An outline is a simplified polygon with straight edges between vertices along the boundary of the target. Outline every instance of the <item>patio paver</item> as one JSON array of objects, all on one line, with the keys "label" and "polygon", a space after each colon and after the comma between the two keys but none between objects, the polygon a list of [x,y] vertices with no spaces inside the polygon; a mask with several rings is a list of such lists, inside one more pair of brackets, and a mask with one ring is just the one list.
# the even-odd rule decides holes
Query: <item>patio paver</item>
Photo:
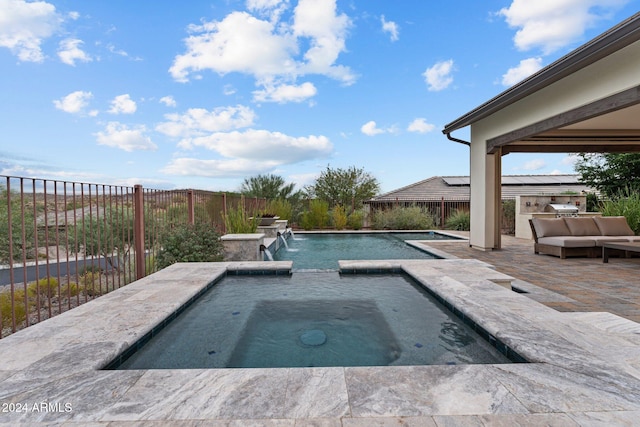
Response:
[{"label": "patio paver", "polygon": [[[477,259],[492,265],[501,272],[567,298],[545,301],[532,296],[536,300],[559,311],[603,311],[612,313],[640,323],[640,258],[611,258],[609,264],[603,264],[601,258],[573,258],[561,259],[547,255],[537,255],[533,253],[533,241],[507,236],[503,236],[502,250],[482,251],[469,247],[467,243],[428,241],[428,245],[462,259]],[[469,233],[459,233],[465,236]]]}]

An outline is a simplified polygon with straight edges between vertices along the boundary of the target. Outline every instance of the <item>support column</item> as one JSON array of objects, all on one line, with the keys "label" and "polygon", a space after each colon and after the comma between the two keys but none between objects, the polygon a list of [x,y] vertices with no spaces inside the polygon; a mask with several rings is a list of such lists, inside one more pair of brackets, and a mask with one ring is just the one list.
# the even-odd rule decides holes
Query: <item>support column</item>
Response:
[{"label": "support column", "polygon": [[495,214],[494,219],[494,249],[501,249],[502,212],[502,203],[501,180],[502,174],[501,169],[502,149],[500,148],[493,154],[494,158],[494,201],[495,205],[494,210]]},{"label": "support column", "polygon": [[486,139],[472,139],[470,153],[471,157],[470,162],[470,183],[471,187],[470,202],[471,221],[470,228],[470,246],[480,250],[491,250],[496,248],[496,235],[499,241],[500,230],[496,228],[500,220],[496,217],[497,197],[500,197],[500,155],[486,154]]}]

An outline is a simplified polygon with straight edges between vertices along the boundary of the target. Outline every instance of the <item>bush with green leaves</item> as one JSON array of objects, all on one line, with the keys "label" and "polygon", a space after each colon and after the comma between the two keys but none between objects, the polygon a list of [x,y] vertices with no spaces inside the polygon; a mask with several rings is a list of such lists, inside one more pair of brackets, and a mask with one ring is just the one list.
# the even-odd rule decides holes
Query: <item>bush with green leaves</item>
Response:
[{"label": "bush with green leaves", "polygon": [[[25,308],[25,294],[23,289],[15,289],[13,293],[13,299],[11,292],[7,290],[5,291],[0,291],[0,312],[3,329],[12,326],[14,315],[16,324],[17,326],[21,325],[26,319],[27,311]],[[31,298],[27,298],[27,308],[30,312],[32,304],[33,304]]]},{"label": "bush with green leaves", "polygon": [[628,191],[619,193],[619,195],[612,199],[603,202],[601,206],[601,211],[603,216],[624,216],[626,219],[629,225],[636,235],[640,234],[640,193],[638,192],[626,190]]},{"label": "bush with green leaves", "polygon": [[463,210],[456,210],[446,219],[445,226],[447,229],[461,231],[470,231],[470,212]]},{"label": "bush with green leaves", "polygon": [[178,262],[214,262],[223,260],[223,246],[218,232],[211,226],[201,223],[197,223],[192,225],[186,224],[177,225],[170,229],[165,231],[161,237],[161,248],[156,257],[158,269],[161,269]]},{"label": "bush with green leaves", "polygon": [[226,233],[232,234],[241,233],[255,233],[257,229],[259,219],[257,215],[250,215],[241,204],[234,209],[230,209],[223,215],[226,231]]},{"label": "bush with green leaves", "polygon": [[331,218],[333,225],[336,230],[342,230],[346,227],[347,223],[347,215],[345,209],[340,205],[336,205],[331,212]]},{"label": "bush with green leaves", "polygon": [[362,210],[356,210],[350,214],[347,219],[347,227],[354,230],[361,230],[364,225],[364,219],[365,215]]},{"label": "bush with green leaves", "polygon": [[29,283],[28,288],[28,292],[30,297],[43,299],[44,298],[48,298],[50,299],[58,296],[58,279],[51,277],[46,277],[33,282]]},{"label": "bush with green leaves", "polygon": [[417,206],[409,206],[407,207],[396,207],[386,210],[380,210],[374,213],[372,223],[372,228],[377,229],[408,230],[420,230],[433,229],[435,224],[433,217],[428,211]]},{"label": "bush with green leaves", "polygon": [[264,211],[265,212],[271,213],[278,217],[282,220],[287,220],[291,221],[293,217],[293,209],[292,204],[288,200],[280,199],[276,199],[267,201],[266,207]]},{"label": "bush with green leaves", "polygon": [[302,214],[301,226],[306,230],[322,228],[326,227],[329,223],[330,216],[329,213],[329,205],[326,201],[315,199],[310,201],[309,206],[309,210]]}]

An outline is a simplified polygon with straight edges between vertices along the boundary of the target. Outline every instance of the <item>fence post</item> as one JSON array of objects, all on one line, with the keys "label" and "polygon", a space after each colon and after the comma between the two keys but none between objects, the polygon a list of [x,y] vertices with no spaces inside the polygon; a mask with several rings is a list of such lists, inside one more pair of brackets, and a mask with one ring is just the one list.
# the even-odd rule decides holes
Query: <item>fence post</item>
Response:
[{"label": "fence post", "polygon": [[187,190],[187,196],[188,218],[188,222],[191,226],[195,223],[194,192],[193,190]]},{"label": "fence post", "polygon": [[222,195],[223,205],[223,219],[222,223],[224,235],[225,234],[227,233],[226,225],[227,209],[227,200],[226,193],[225,191]]},{"label": "fence post", "polygon": [[445,220],[444,197],[442,197],[441,200],[441,226],[442,230],[444,228]]},{"label": "fence post", "polygon": [[134,239],[135,259],[136,279],[138,280],[145,277],[146,271],[145,249],[144,244],[144,197],[142,185],[134,185]]}]

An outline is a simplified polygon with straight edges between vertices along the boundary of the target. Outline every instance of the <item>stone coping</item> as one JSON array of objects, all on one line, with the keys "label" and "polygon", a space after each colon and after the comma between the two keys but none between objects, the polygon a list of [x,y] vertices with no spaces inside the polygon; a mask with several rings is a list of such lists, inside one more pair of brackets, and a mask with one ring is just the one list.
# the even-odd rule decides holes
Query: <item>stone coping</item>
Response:
[{"label": "stone coping", "polygon": [[129,422],[139,425],[182,421],[184,425],[349,426],[393,425],[402,422],[416,426],[501,424],[602,425],[632,425],[640,415],[640,325],[608,313],[561,313],[495,283],[512,279],[477,260],[436,260],[342,261],[340,267],[360,270],[400,268],[531,362],[525,364],[424,366],[179,370],[101,370],[105,365],[212,283],[231,271],[286,271],[292,267],[290,262],[202,263],[177,264],[97,299],[0,340],[0,425],[24,424],[107,425]]},{"label": "stone coping", "polygon": [[[294,234],[373,234],[400,234],[405,233],[409,234],[415,233],[426,234],[431,232],[445,236],[451,237],[451,241],[459,241],[463,242],[468,241],[468,236],[457,234],[453,231],[437,230],[376,230],[370,229],[362,230],[336,230],[333,229],[329,230],[294,230]],[[438,241],[447,241],[447,239],[438,239]]]},{"label": "stone coping", "polygon": [[237,241],[250,240],[259,240],[265,237],[265,233],[237,233],[235,234],[225,234],[219,238],[223,241],[232,241],[239,240]]}]

